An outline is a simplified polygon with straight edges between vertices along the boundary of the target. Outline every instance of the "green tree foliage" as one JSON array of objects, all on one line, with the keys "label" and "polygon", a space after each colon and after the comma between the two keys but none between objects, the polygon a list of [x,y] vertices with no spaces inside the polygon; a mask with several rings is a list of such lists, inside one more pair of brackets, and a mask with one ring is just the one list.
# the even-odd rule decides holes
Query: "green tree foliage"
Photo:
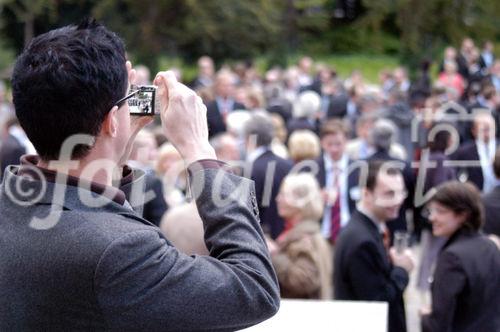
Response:
[{"label": "green tree foliage", "polygon": [[105,22],[113,29],[120,32],[125,38],[131,48],[137,50],[136,55],[140,60],[149,64],[159,55],[166,54],[173,56],[181,56],[192,60],[203,54],[210,54],[217,60],[229,58],[249,58],[268,51],[271,45],[278,43],[282,28],[281,21],[283,17],[279,1],[275,2],[264,0],[244,1],[222,0],[203,1],[199,0],[167,0],[163,1],[145,0],[138,2],[133,0],[127,1],[104,0],[98,3],[93,12],[95,17]]},{"label": "green tree foliage", "polygon": [[434,57],[446,45],[459,45],[464,36],[469,36],[480,42],[486,40],[497,40],[500,36],[500,2],[495,0],[365,0],[364,5],[366,9],[366,14],[362,19],[367,27],[371,27],[376,31],[384,31],[384,25],[392,23],[397,29],[393,32],[400,37],[400,53],[406,61],[412,64],[418,59],[425,57]]},{"label": "green tree foliage", "polygon": [[0,34],[4,39],[3,45],[11,45],[18,53],[25,42],[35,35],[56,27],[77,21],[86,16],[96,17],[125,38],[131,58],[157,69],[159,59],[167,57],[184,59],[192,62],[201,54],[210,54],[218,61],[229,59],[244,59],[267,56],[270,62],[286,65],[286,55],[304,53],[316,55],[336,53],[399,54],[410,64],[425,56],[434,58],[446,44],[458,45],[463,36],[470,36],[480,41],[487,39],[498,40],[500,28],[500,0],[365,0],[349,1],[354,5],[345,16],[338,15],[339,9],[346,5],[345,1],[335,0],[113,0],[0,0]]}]

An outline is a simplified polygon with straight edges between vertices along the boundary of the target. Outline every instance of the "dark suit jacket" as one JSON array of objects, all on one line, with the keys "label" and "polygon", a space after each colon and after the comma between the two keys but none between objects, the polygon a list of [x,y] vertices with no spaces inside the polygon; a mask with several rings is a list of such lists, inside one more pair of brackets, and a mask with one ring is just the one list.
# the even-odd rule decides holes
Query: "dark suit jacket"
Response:
[{"label": "dark suit jacket", "polygon": [[339,300],[380,301],[388,301],[389,309],[389,332],[406,332],[405,312],[403,298],[403,292],[407,285],[409,278],[407,272],[402,268],[393,266],[390,262],[383,244],[382,237],[377,227],[369,218],[356,210],[344,230],[340,234],[335,247],[334,268],[334,290],[335,298]]},{"label": "dark suit jacket", "polygon": [[256,159],[251,166],[251,178],[255,183],[255,189],[261,222],[265,231],[269,232],[272,238],[276,239],[284,229],[284,220],[278,215],[276,201],[276,197],[279,191],[283,179],[289,172],[293,166],[291,162],[275,155],[272,151],[268,150]]},{"label": "dark suit jacket", "polygon": [[323,95],[322,90],[322,82],[318,79],[320,78],[315,78],[311,84],[307,86],[301,86],[299,89],[299,93],[301,93],[307,91],[311,91],[315,92],[320,96],[321,96]]},{"label": "dark suit jacket", "polygon": [[168,207],[163,194],[163,185],[161,180],[152,172],[147,172],[145,175],[145,193],[151,192],[153,195],[149,201],[145,202],[143,212],[143,218],[147,220],[157,226],[159,226],[163,216],[166,211],[167,211]]},{"label": "dark suit jacket", "polygon": [[[193,90],[197,90],[198,89],[210,87],[210,86],[206,84],[207,83],[203,81],[200,76],[197,76],[194,80],[189,83],[189,87],[193,89]],[[212,83],[213,85],[213,82]]]},{"label": "dark suit jacket", "polygon": [[465,58],[463,54],[459,53],[456,60],[458,68],[458,73],[466,80],[468,80],[470,77],[470,73],[466,58]]},{"label": "dark suit jacket", "polygon": [[[207,104],[207,119],[209,132],[209,136],[212,137],[218,134],[226,131],[226,126],[225,124],[217,103],[215,99]],[[240,104],[241,103],[234,102],[233,106],[233,110],[245,109],[244,105]]]},{"label": "dark suit jacket", "polygon": [[10,165],[19,165],[21,156],[26,153],[25,147],[19,143],[17,139],[13,136],[9,134],[5,140],[4,140],[0,146],[0,180],[3,178],[3,174],[6,167]]},{"label": "dark suit jacket", "polygon": [[462,230],[458,230],[445,245],[438,258],[432,286],[432,313],[422,317],[422,332],[459,332],[500,331],[500,251],[493,242],[477,232]]},{"label": "dark suit jacket", "polygon": [[[455,152],[450,159],[453,160],[474,161],[478,161],[480,160],[477,148],[475,141],[468,141]],[[481,191],[483,187],[484,176],[483,178],[482,168],[479,166],[468,166],[464,167],[459,167],[457,170],[457,175],[464,171],[468,174],[468,180],[477,186]]]},{"label": "dark suit jacket", "polygon": [[494,234],[500,237],[500,186],[496,186],[492,191],[483,195],[482,199],[485,209],[485,222],[483,228],[484,233],[489,234]]},{"label": "dark suit jacket", "polygon": [[[158,228],[139,216],[127,203],[123,205],[82,188],[30,179],[17,175],[17,167],[11,167],[6,173],[4,182],[0,185],[0,331],[220,331],[234,331],[257,323],[273,315],[279,307],[279,288],[259,223],[252,181],[216,169],[194,170],[191,181],[196,198],[197,208],[204,225],[206,243],[212,257],[184,255],[171,245]],[[81,199],[81,192],[92,195],[99,207],[88,206]],[[35,217],[44,218],[52,212],[56,223],[34,222]],[[30,197],[18,195],[16,187],[18,183],[24,191],[33,190],[34,195]],[[221,206],[214,201],[214,188],[220,188],[216,193],[226,204]]]}]

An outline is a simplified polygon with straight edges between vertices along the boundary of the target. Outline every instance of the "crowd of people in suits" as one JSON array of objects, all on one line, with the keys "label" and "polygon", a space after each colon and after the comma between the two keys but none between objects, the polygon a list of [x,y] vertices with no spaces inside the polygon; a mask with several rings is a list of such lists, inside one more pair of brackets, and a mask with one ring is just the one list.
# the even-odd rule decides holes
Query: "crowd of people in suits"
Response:
[{"label": "crowd of people in suits", "polygon": [[[500,133],[500,60],[495,59],[493,43],[487,41],[480,50],[470,38],[465,38],[459,50],[451,46],[445,49],[436,81],[430,75],[430,61],[423,61],[417,77],[412,81],[403,67],[381,72],[379,84],[368,82],[358,70],[343,79],[330,67],[306,56],[289,68],[271,68],[261,75],[250,61],[215,70],[215,63],[207,55],[199,59],[197,78],[188,84],[204,99],[211,142],[219,159],[228,163],[235,173],[251,178],[254,182],[261,225],[265,233],[283,297],[293,298],[385,301],[389,303],[389,331],[407,331],[403,296],[412,269],[418,268],[418,287],[423,291],[432,290],[432,308],[422,308],[423,331],[500,331],[500,242],[500,152],[497,143]],[[182,157],[160,132],[157,123],[141,131],[135,142],[128,164],[146,171],[146,201],[143,217],[161,228],[177,247],[189,254],[207,254],[201,223],[195,206],[191,201]],[[35,151],[16,120],[0,85],[0,165],[17,164],[21,155]],[[419,267],[409,251],[395,246],[395,233],[409,233],[410,243],[420,242],[422,254]],[[150,83],[148,69],[140,66],[137,70],[140,85]]]}]

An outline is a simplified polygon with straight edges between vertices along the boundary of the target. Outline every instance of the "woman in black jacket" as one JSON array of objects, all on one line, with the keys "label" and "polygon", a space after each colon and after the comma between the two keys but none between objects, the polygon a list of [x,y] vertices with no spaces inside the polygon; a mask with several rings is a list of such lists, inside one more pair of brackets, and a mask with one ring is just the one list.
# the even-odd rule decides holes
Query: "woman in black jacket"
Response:
[{"label": "woman in black jacket", "polygon": [[449,237],[440,254],[437,263],[432,286],[432,310],[421,309],[422,317],[422,331],[456,332],[467,331],[500,331],[500,250],[491,240],[479,232],[483,219],[483,209],[478,191],[472,185],[454,181],[445,183],[439,187],[429,204],[429,219],[432,223],[434,235]]},{"label": "woman in black jacket", "polygon": [[[429,156],[426,155],[426,150],[422,150],[420,172],[426,172],[422,174],[418,176],[424,175],[424,194],[444,183],[457,178],[453,167],[446,167],[446,163],[448,158],[445,152],[450,145],[451,139],[451,133],[447,130],[441,130],[437,132],[432,140],[428,142],[428,146]],[[439,253],[446,241],[446,237],[434,236],[432,233],[432,226],[426,217],[418,215],[417,219],[420,224],[421,230],[421,235],[422,255],[418,273],[417,288],[421,291],[425,293],[429,292],[430,288],[429,280],[436,262]],[[437,123],[432,127],[436,129],[444,123]]]}]

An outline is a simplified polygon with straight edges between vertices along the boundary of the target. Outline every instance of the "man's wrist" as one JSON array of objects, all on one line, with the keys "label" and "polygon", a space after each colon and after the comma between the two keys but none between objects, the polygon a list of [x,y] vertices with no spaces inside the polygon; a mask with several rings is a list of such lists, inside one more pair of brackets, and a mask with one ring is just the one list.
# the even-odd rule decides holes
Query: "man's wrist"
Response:
[{"label": "man's wrist", "polygon": [[207,142],[206,144],[194,146],[187,150],[189,151],[183,153],[183,157],[185,162],[188,166],[195,162],[199,160],[208,159],[212,159],[216,160],[217,158],[215,151],[211,145]]}]

